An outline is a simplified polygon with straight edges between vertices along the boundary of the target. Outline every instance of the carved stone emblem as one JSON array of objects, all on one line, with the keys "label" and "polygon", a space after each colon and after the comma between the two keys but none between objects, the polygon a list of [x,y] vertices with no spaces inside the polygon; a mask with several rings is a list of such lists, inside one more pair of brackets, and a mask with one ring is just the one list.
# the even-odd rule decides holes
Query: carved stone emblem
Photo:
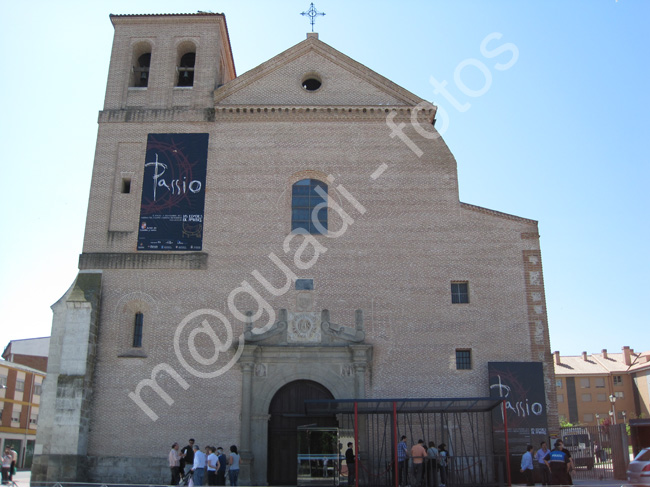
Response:
[{"label": "carved stone emblem", "polygon": [[294,343],[319,343],[321,340],[321,333],[319,323],[319,317],[318,313],[312,313],[301,312],[297,313],[291,313],[287,331],[287,341]]},{"label": "carved stone emblem", "polygon": [[306,312],[313,311],[313,294],[310,292],[303,292],[296,295],[296,310],[300,312]]},{"label": "carved stone emblem", "polygon": [[267,377],[267,365],[258,363],[255,366],[254,372],[256,377],[264,378]]}]

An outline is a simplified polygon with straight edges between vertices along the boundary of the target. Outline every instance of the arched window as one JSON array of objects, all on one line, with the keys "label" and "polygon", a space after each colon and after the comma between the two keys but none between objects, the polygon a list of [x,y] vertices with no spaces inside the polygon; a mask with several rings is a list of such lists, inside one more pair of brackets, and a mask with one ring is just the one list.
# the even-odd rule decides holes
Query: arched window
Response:
[{"label": "arched window", "polygon": [[177,86],[182,87],[189,87],[193,86],[194,77],[195,59],[195,52],[188,52],[181,57],[178,69],[178,81]]},{"label": "arched window", "polygon": [[142,348],[143,322],[143,313],[139,312],[135,314],[134,326],[133,339],[133,348]]},{"label": "arched window", "polygon": [[133,86],[138,87],[147,87],[148,85],[149,74],[151,58],[151,53],[149,52],[143,54],[138,57],[137,62],[137,66],[134,66],[134,82]]},{"label": "arched window", "polygon": [[[304,179],[293,184],[292,189],[292,223],[291,227],[292,231],[299,229],[303,229],[312,234],[321,234],[326,232],[327,228],[327,198],[328,186],[324,182],[314,179]],[[316,212],[313,211],[317,208]]]}]

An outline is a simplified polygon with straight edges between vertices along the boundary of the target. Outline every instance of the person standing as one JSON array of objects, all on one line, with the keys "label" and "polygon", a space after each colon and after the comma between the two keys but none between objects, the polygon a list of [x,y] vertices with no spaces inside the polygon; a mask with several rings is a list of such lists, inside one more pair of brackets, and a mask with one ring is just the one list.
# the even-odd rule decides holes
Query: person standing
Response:
[{"label": "person standing", "polygon": [[188,445],[181,449],[182,457],[181,456],[180,472],[181,476],[185,476],[185,466],[189,465],[191,470],[193,463],[194,453],[193,446],[195,442],[194,438],[190,438]]},{"label": "person standing", "polygon": [[562,448],[563,444],[561,440],[557,440],[554,445],[556,447],[548,453],[544,459],[545,462],[549,468],[551,473],[551,485],[569,485],[569,477],[568,473],[570,464],[570,459]]},{"label": "person standing", "polygon": [[211,446],[205,448],[208,454],[207,459],[207,482],[208,486],[217,486],[216,479],[216,472],[217,468],[218,458],[216,454],[216,448]]},{"label": "person standing", "polygon": [[573,485],[573,483],[571,473],[575,469],[575,465],[574,460],[571,455],[570,451],[565,447],[564,443],[560,441],[560,446],[565,454],[568,458],[569,463],[567,473],[567,484],[569,485]]},{"label": "person standing", "polygon": [[6,483],[11,480],[10,473],[11,475],[11,467],[13,460],[13,456],[11,450],[9,446],[6,446],[2,458],[2,484]]},{"label": "person standing", "polygon": [[175,486],[179,484],[180,480],[180,468],[181,454],[179,450],[179,444],[175,442],[171,447],[168,457],[168,461],[171,473],[171,481],[170,485]]},{"label": "person standing", "polygon": [[10,476],[9,480],[13,482],[13,476],[16,471],[18,457],[18,453],[14,450],[14,446],[10,444],[10,449],[12,456],[13,460],[11,466],[10,472]]},{"label": "person standing", "polygon": [[533,477],[533,455],[532,457],[533,445],[527,445],[527,451],[522,455],[520,472],[524,474],[527,486],[534,486]]},{"label": "person standing", "polygon": [[195,486],[202,486],[205,474],[206,460],[206,456],[200,449],[197,444],[193,445],[193,450],[194,454],[192,471],[193,475],[193,482]]},{"label": "person standing", "polygon": [[238,478],[240,466],[240,456],[235,445],[230,446],[229,472],[229,476],[230,482],[231,487],[238,486]]},{"label": "person standing", "polygon": [[227,459],[222,447],[217,447],[217,456],[218,458],[216,474],[216,486],[225,486],[226,484],[225,478],[227,463]]},{"label": "person standing", "polygon": [[422,478],[424,462],[427,455],[426,449],[424,447],[424,441],[421,439],[419,439],[417,444],[413,445],[411,449],[411,456],[413,464],[413,468],[414,482],[415,487],[419,487],[422,482]]},{"label": "person standing", "polygon": [[440,481],[440,487],[445,487],[447,482],[447,465],[448,453],[446,450],[446,444],[442,443],[438,446],[439,456],[438,461],[439,463]]},{"label": "person standing", "polygon": [[345,453],[346,463],[348,471],[348,486],[354,486],[355,484],[356,473],[355,460],[355,456],[353,448],[353,443],[348,441],[348,448]]},{"label": "person standing", "polygon": [[547,447],[547,443],[543,440],[540,444],[540,449],[538,449],[535,456],[540,468],[542,486],[548,486],[550,482],[550,471],[544,460],[549,451]]},{"label": "person standing", "polygon": [[431,440],[428,444],[429,447],[427,451],[427,478],[428,486],[433,487],[438,487],[438,450],[435,446],[435,442]]},{"label": "person standing", "polygon": [[408,466],[407,462],[408,452],[408,448],[406,442],[406,436],[403,435],[400,440],[397,446],[398,471],[399,485],[405,487],[408,485]]}]

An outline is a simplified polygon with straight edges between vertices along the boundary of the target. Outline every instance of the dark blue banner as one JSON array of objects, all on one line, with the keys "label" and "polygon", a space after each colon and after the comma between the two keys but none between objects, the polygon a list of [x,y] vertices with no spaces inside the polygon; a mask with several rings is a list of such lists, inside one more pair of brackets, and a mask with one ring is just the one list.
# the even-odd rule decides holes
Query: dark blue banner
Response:
[{"label": "dark blue banner", "polygon": [[202,249],[202,243],[208,144],[209,133],[199,134],[149,134],[148,138],[144,171],[138,241],[138,250],[195,251]]}]

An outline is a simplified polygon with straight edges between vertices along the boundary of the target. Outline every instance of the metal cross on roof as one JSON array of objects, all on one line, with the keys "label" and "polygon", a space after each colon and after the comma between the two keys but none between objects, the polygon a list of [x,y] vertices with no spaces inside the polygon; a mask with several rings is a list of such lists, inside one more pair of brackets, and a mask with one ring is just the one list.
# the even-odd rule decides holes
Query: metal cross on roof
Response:
[{"label": "metal cross on roof", "polygon": [[302,12],[301,15],[310,17],[310,23],[312,28],[312,32],[314,32],[314,29],[315,17],[319,15],[324,17],[325,13],[317,11],[313,3],[311,3],[310,6],[309,10],[305,12]]}]

